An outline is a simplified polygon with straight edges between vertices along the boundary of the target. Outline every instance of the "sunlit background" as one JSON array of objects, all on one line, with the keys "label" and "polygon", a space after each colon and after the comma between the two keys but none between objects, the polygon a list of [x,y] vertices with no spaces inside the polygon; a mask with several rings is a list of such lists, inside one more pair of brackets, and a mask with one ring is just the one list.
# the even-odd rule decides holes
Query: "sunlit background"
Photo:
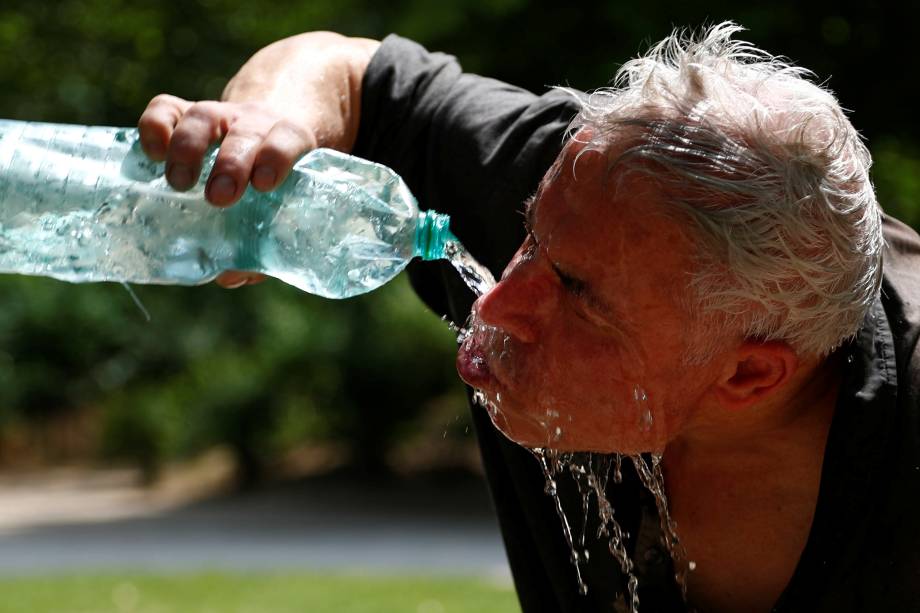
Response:
[{"label": "sunlit background", "polygon": [[[434,591],[417,594],[405,586],[394,588],[393,604],[367,605],[378,597],[327,579],[317,582],[333,596],[312,602],[310,610],[514,611],[497,533],[478,474],[478,459],[462,388],[453,371],[454,335],[417,301],[403,278],[367,297],[338,302],[312,297],[275,281],[243,289],[134,287],[151,320],[119,285],[76,286],[45,279],[2,276],[0,282],[0,547],[16,553],[0,559],[0,573],[34,577],[0,584],[0,611],[48,611],[21,594],[47,594],[41,577],[82,564],[56,552],[114,537],[108,556],[85,563],[107,570],[133,565],[170,570],[144,557],[119,559],[118,551],[156,546],[133,538],[157,512],[174,514],[164,534],[214,532],[219,500],[232,501],[226,531],[200,543],[203,553],[178,570],[208,569],[208,546],[217,558],[245,557],[246,547],[219,549],[219,535],[243,531],[255,541],[279,508],[281,526],[321,518],[302,542],[285,539],[290,555],[269,548],[251,567],[338,570],[361,566],[359,557],[336,558],[336,537],[319,547],[309,535],[348,533],[354,525],[435,532],[436,559],[464,558],[444,573],[486,580],[482,601],[452,600],[452,590],[472,595],[472,586],[419,584]],[[499,78],[538,92],[556,83],[584,89],[605,85],[619,64],[669,33],[672,27],[733,19],[750,29],[745,38],[811,69],[836,92],[875,155],[874,180],[884,208],[916,226],[920,223],[920,148],[918,139],[915,32],[920,14],[915,3],[866,3],[850,9],[837,2],[605,2],[567,3],[514,0],[414,0],[132,1],[102,0],[2,0],[0,7],[0,118],[101,125],[133,125],[151,97],[164,91],[190,99],[218,98],[229,77],[258,48],[285,36],[317,28],[378,39],[393,31],[458,56],[466,70]],[[153,579],[115,577],[81,585],[113,611],[141,610],[159,589]],[[214,603],[213,610],[295,611],[304,594],[276,584],[260,586],[280,601],[247,609]],[[170,610],[197,610],[206,592],[225,592],[242,583],[219,576],[193,579],[187,602]],[[399,532],[377,553],[382,561],[401,558]],[[484,542],[481,551],[460,555],[466,529]],[[402,573],[410,577],[434,560],[421,556]],[[451,511],[466,505],[476,522],[459,521]],[[116,538],[99,528],[117,520]],[[213,564],[245,572],[248,564]],[[20,540],[26,532],[39,535],[40,541]]]}]

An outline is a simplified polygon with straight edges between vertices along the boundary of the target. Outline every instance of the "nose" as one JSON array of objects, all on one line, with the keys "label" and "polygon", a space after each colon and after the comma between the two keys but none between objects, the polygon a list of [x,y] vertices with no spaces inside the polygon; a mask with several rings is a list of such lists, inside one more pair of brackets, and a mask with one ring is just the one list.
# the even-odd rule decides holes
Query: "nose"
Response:
[{"label": "nose", "polygon": [[480,297],[475,306],[481,320],[485,323],[500,328],[521,342],[530,343],[536,342],[540,337],[541,331],[550,318],[558,299],[558,284],[552,272],[538,261],[524,261],[516,260],[511,263],[500,281],[492,290]]}]

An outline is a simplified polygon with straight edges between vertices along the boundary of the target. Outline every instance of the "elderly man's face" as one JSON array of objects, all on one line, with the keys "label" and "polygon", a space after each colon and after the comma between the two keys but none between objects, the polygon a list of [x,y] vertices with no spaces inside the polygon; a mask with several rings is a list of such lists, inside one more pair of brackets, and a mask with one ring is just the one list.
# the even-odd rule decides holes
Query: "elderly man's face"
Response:
[{"label": "elderly man's face", "polygon": [[570,450],[631,453],[662,450],[691,418],[693,408],[714,378],[712,367],[685,367],[680,360],[687,347],[690,317],[682,306],[692,261],[692,246],[675,221],[662,215],[661,198],[648,179],[635,172],[618,182],[616,174],[607,176],[605,160],[598,153],[585,153],[572,171],[576,147],[568,147],[558,165],[548,173],[528,214],[531,231],[493,290],[479,299],[474,307],[473,332],[462,345],[458,357],[458,371],[469,384],[484,391],[497,410],[492,412],[493,423],[512,439],[525,445]]}]

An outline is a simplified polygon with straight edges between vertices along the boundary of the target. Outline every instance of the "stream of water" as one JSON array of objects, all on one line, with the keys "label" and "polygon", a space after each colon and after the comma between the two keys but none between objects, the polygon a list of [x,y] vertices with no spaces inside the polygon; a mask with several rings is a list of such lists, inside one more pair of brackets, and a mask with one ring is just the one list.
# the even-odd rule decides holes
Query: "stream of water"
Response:
[{"label": "stream of water", "polygon": [[453,267],[458,271],[465,283],[478,298],[493,288],[497,284],[490,270],[479,263],[466,249],[460,242],[450,241],[445,244],[444,251]]}]

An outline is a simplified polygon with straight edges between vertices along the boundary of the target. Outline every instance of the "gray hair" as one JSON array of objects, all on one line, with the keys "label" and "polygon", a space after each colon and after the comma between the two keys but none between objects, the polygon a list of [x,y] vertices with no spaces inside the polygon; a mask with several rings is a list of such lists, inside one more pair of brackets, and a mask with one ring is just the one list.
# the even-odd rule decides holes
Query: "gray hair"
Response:
[{"label": "gray hair", "polygon": [[[748,338],[786,341],[800,354],[826,355],[856,333],[881,284],[881,215],[869,177],[870,154],[831,92],[810,81],[812,73],[731,36],[744,29],[727,21],[697,35],[677,30],[648,53],[621,66],[611,87],[578,97],[582,106],[568,133],[587,150],[617,153],[610,167],[620,166],[652,176],[679,214],[693,221],[691,236],[699,248],[698,261],[689,281],[692,307],[700,314],[708,339],[739,333]],[[712,346],[691,348],[687,361],[706,361]]]}]

